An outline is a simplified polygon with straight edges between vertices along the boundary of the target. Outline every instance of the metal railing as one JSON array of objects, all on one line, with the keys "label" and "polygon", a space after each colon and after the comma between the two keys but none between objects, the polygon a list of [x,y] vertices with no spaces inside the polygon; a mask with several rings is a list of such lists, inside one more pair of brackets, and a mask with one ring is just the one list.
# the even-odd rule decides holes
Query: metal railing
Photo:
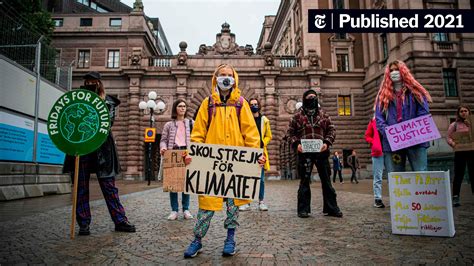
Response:
[{"label": "metal railing", "polygon": [[167,57],[168,58],[149,58],[149,66],[160,67],[171,67],[172,65],[171,60],[172,62],[171,58]]},{"label": "metal railing", "polygon": [[279,59],[280,63],[280,67],[285,68],[294,68],[301,67],[301,60],[300,58],[292,57],[280,57]]}]

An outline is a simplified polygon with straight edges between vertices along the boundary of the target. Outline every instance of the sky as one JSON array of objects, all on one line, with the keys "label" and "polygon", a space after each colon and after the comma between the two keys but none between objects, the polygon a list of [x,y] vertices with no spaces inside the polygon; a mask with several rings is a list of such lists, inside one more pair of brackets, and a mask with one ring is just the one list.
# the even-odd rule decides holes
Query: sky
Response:
[{"label": "sky", "polygon": [[[230,26],[230,31],[236,35],[236,42],[240,47],[250,43],[255,50],[263,25],[265,15],[276,15],[281,0],[142,0],[145,14],[150,17],[158,17],[161,23],[168,42],[171,47],[173,54],[177,54],[180,50],[178,45],[182,41],[186,41],[188,45],[187,51],[189,55],[197,53],[200,44],[205,44],[211,47],[215,42],[216,34],[220,32],[222,23],[227,22]],[[121,2],[133,7],[134,0],[121,0]]]}]

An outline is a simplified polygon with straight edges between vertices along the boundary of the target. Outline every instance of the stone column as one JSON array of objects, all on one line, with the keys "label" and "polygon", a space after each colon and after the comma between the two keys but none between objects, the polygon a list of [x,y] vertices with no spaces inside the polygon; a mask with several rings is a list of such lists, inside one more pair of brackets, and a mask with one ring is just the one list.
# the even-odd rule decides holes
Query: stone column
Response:
[{"label": "stone column", "polygon": [[274,71],[270,71],[264,75],[265,82],[265,89],[264,93],[265,97],[262,102],[264,106],[263,114],[270,120],[271,130],[272,128],[273,139],[267,148],[269,153],[270,167],[270,171],[268,171],[268,174],[274,176],[280,176],[280,174],[276,167],[279,165],[279,146],[280,144],[277,136],[280,134],[275,130],[278,128],[277,123],[277,119],[279,112],[278,105],[278,101],[276,97],[276,93],[275,82],[277,73]]},{"label": "stone column", "polygon": [[139,170],[143,164],[143,146],[140,140],[141,133],[140,130],[140,123],[141,119],[140,112],[138,105],[140,100],[140,77],[130,77],[129,92],[129,109],[127,121],[128,122],[127,143],[126,161],[124,163],[126,166],[126,171],[124,175],[125,179],[138,179],[142,174],[140,170]]}]

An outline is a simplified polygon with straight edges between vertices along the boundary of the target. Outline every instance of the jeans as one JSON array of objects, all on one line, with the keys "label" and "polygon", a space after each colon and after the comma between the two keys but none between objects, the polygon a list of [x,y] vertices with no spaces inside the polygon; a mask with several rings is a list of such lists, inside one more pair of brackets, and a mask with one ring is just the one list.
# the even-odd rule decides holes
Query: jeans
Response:
[{"label": "jeans", "polygon": [[[178,212],[179,211],[178,198],[178,193],[174,192],[170,192],[170,200],[172,211]],[[182,193],[182,205],[183,211],[188,210],[189,210],[189,206],[190,196],[189,194]]]},{"label": "jeans", "polygon": [[298,156],[298,175],[301,179],[298,191],[297,202],[297,212],[300,213],[304,212],[311,213],[311,191],[310,187],[311,179],[311,173],[314,165],[316,165],[321,182],[323,194],[323,212],[335,214],[340,212],[337,202],[335,189],[332,186],[330,178],[330,168],[328,158],[329,154],[326,152],[321,153],[300,153]]},{"label": "jeans", "polygon": [[470,179],[471,185],[471,190],[474,194],[474,151],[456,151],[454,157],[454,164],[455,168],[454,171],[453,192],[453,196],[459,196],[460,194],[461,185],[463,181],[466,167],[467,166],[468,171],[468,175]]},{"label": "jeans", "polygon": [[373,187],[374,197],[377,201],[382,199],[382,181],[384,165],[384,158],[385,157],[382,156],[378,157],[372,157],[373,173]]},{"label": "jeans", "polygon": [[397,152],[384,152],[384,160],[387,173],[396,172],[406,172],[406,160],[408,156],[408,158],[412,171],[418,172],[419,171],[427,171],[427,148],[423,147],[415,146],[416,147],[411,147],[396,151]]},{"label": "jeans", "polygon": [[264,168],[262,168],[261,173],[260,189],[259,192],[259,201],[263,201],[264,199],[264,195],[265,189],[264,185],[265,183],[265,179]]},{"label": "jeans", "polygon": [[343,182],[342,171],[343,170],[339,170],[333,169],[333,181],[335,184],[336,180],[336,174],[338,174],[340,182],[342,183]]}]

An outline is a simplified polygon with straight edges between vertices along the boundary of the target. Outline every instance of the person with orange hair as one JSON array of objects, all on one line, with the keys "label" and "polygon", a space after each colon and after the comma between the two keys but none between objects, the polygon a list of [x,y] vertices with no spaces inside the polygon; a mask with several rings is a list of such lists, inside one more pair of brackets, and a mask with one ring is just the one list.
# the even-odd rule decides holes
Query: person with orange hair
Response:
[{"label": "person with orange hair", "polygon": [[375,112],[377,128],[382,134],[382,146],[385,166],[388,173],[396,171],[397,172],[404,172],[407,158],[413,171],[427,171],[427,149],[429,146],[429,141],[396,151],[392,151],[385,132],[385,128],[392,125],[418,117],[430,114],[428,102],[432,101],[429,93],[413,76],[404,62],[396,60],[388,64],[385,70],[385,74],[375,102]]}]

